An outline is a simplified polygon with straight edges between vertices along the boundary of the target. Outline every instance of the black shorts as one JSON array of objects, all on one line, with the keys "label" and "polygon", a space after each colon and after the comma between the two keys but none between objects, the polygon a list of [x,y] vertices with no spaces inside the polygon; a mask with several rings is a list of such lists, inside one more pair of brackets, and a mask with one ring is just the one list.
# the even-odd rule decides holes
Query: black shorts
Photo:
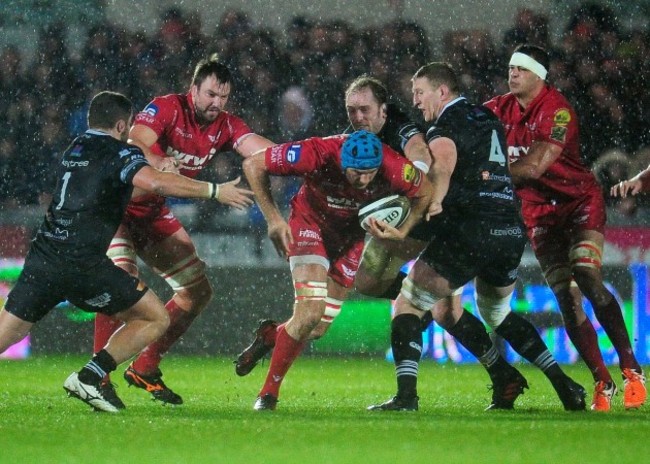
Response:
[{"label": "black shorts", "polygon": [[34,323],[39,321],[56,305],[66,300],[79,308],[89,312],[97,312],[108,315],[113,315],[134,306],[144,295],[148,289],[141,281],[114,265],[110,259],[105,257],[97,264],[87,268],[69,263],[64,265],[52,262],[31,251],[26,258],[23,270],[16,284],[8,295],[5,306],[7,311],[23,320]]},{"label": "black shorts", "polygon": [[517,271],[526,242],[523,227],[518,221],[508,222],[501,222],[493,220],[449,218],[433,222],[428,230],[429,242],[419,259],[434,269],[455,287],[460,287],[476,277],[493,286],[504,287],[514,283],[517,278]]}]

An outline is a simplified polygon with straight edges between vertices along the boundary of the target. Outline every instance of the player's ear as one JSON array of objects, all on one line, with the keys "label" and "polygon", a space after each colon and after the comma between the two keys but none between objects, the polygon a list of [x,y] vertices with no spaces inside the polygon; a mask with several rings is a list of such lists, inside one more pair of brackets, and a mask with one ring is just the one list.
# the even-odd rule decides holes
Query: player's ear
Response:
[{"label": "player's ear", "polygon": [[384,102],[381,106],[381,111],[384,116],[388,115],[387,114],[387,104],[385,103]]},{"label": "player's ear", "polygon": [[115,127],[118,133],[122,134],[124,131],[128,129],[128,125],[127,121],[123,120],[124,119],[119,119],[116,124]]}]

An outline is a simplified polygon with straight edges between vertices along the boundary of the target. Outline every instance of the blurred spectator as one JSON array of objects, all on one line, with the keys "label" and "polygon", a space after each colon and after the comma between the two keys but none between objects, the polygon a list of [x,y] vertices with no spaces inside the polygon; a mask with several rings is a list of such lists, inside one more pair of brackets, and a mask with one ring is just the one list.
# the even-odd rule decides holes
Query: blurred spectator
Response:
[{"label": "blurred spectator", "polygon": [[[631,177],[634,175],[632,161],[628,154],[618,149],[613,149],[605,152],[593,162],[593,171],[604,192],[609,192],[614,185]],[[605,202],[607,206],[607,214],[608,224],[613,225],[628,225],[636,221],[637,207],[637,197],[629,195],[625,198],[617,197],[613,197],[605,193]]]}]

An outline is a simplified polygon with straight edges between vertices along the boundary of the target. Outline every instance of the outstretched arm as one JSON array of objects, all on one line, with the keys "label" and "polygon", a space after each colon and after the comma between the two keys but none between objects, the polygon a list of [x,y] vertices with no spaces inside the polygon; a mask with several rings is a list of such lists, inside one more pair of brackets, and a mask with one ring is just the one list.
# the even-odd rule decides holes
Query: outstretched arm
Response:
[{"label": "outstretched arm", "polygon": [[134,176],[132,182],[134,186],[142,190],[164,196],[170,196],[184,198],[214,199],[224,204],[240,209],[252,205],[253,201],[250,197],[254,195],[252,191],[236,187],[241,178],[219,184],[194,180],[176,173],[160,171],[150,166],[144,166]]},{"label": "outstretched arm", "polygon": [[610,194],[615,197],[619,196],[625,198],[629,195],[635,196],[642,192],[646,192],[650,190],[650,166],[630,179],[620,182],[612,187],[610,191]]},{"label": "outstretched arm", "polygon": [[268,228],[268,235],[279,255],[284,257],[288,256],[289,246],[293,241],[290,229],[287,223],[284,219],[279,209],[272,196],[269,176],[265,160],[265,151],[261,150],[243,161],[243,169],[249,184],[255,195],[257,203],[266,220]]}]

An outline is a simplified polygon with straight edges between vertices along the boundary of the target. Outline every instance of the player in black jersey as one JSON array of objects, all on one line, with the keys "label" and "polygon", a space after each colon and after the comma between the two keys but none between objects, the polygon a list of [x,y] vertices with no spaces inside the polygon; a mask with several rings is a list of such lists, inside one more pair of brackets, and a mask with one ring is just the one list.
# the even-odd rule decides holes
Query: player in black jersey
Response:
[{"label": "player in black jersey", "polygon": [[4,308],[0,313],[0,353],[26,336],[33,325],[44,317],[57,304],[67,300],[85,311],[102,313],[117,317],[125,324],[109,341],[79,372],[72,373],[64,383],[64,390],[100,411],[117,412],[118,408],[103,395],[99,382],[106,374],[156,340],[167,328],[169,319],[162,303],[142,282],[115,266],[105,253],[120,223],[134,186],[165,196],[214,199],[239,208],[252,204],[251,191],[236,187],[237,180],[218,185],[210,182],[199,182],[177,174],[159,171],[149,166],[142,151],[137,147],[126,143],[133,116],[132,104],[125,96],[112,92],[101,92],[93,98],[88,111],[89,131],[75,139],[63,154],[57,169],[58,183],[44,219],[29,249],[21,275],[7,298]]},{"label": "player in black jersey", "polygon": [[[350,125],[344,132],[349,133],[359,130],[365,130],[377,134],[381,141],[408,158],[422,171],[426,174],[431,163],[431,158],[422,129],[405,114],[396,104],[388,102],[388,91],[380,80],[364,74],[351,82],[345,93],[345,103]],[[398,295],[402,280],[406,275],[399,270],[405,263],[415,258],[428,242],[409,238],[400,242],[380,244],[377,240],[370,238],[364,250],[362,259],[355,278],[355,289],[361,293],[375,297],[395,299]],[[234,363],[236,372],[240,376],[247,375],[266,354],[274,347],[278,324],[272,320],[262,320],[256,330],[254,341],[240,353]],[[320,323],[313,331],[311,337],[315,339],[324,335],[339,312],[327,310]],[[460,307],[460,296],[454,296],[443,300],[438,304]],[[431,314],[422,323],[424,329],[430,322]],[[417,225],[414,230],[421,226]]]},{"label": "player in black jersey", "polygon": [[[422,350],[420,327],[422,314],[433,309],[434,320],[466,347],[486,368],[493,384],[493,397],[488,409],[512,409],[516,399],[528,386],[524,377],[499,354],[481,322],[468,311],[435,305],[441,299],[446,297],[474,278],[477,294],[477,305],[482,317],[495,332],[509,342],[520,355],[537,366],[547,375],[567,411],[585,409],[585,390],[565,374],[551,355],[536,329],[527,321],[510,310],[510,302],[525,241],[507,163],[504,130],[496,116],[484,107],[472,104],[459,94],[458,77],[447,63],[431,63],[417,70],[412,80],[413,101],[429,125],[425,136],[433,159],[431,175],[436,193],[430,211],[440,211],[427,224],[426,232],[427,246],[404,281],[395,305],[395,316],[392,322],[391,342],[396,368],[398,390],[396,395],[385,403],[369,406],[369,410],[414,410],[418,408],[417,383],[418,364]],[[384,223],[371,221],[371,233],[379,239],[396,239],[395,229]]]}]

